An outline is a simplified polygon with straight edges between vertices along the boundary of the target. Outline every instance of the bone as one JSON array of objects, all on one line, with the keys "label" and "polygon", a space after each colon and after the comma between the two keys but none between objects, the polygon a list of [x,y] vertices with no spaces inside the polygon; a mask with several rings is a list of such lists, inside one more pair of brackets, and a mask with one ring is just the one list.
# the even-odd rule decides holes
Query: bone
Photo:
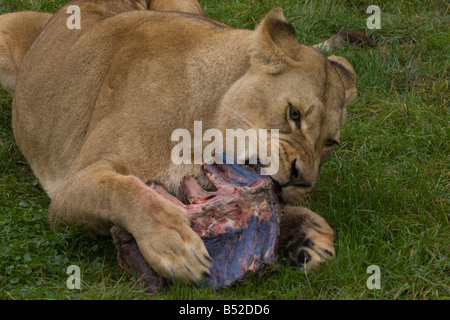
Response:
[{"label": "bone", "polygon": [[225,187],[231,184],[241,187],[250,186],[260,177],[257,173],[235,163],[234,160],[228,157],[224,153],[223,158],[223,164],[215,164],[211,165],[207,164],[204,165],[204,170],[210,179],[217,188]]},{"label": "bone", "polygon": [[164,197],[165,198],[180,206],[184,206],[182,202],[168,192],[161,186],[153,182],[148,182],[146,185],[151,189],[153,190]]},{"label": "bone", "polygon": [[202,188],[195,178],[194,178],[190,176],[188,177],[183,177],[181,185],[183,193],[187,196],[190,202],[194,204],[199,203],[208,199],[212,197],[213,195]]}]

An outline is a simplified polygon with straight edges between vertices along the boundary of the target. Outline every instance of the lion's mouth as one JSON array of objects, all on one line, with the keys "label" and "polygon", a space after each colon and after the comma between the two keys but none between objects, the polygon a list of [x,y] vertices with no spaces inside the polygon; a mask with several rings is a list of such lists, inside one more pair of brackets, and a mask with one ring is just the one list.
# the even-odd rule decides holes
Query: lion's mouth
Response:
[{"label": "lion's mouth", "polygon": [[271,177],[272,182],[274,186],[273,189],[273,190],[277,196],[279,202],[282,202],[282,187],[276,180]]},{"label": "lion's mouth", "polygon": [[[313,187],[310,184],[300,183],[296,181],[290,181],[283,183],[281,183],[272,176],[268,176],[271,178],[273,185],[273,190],[277,196],[279,203],[284,202],[285,198],[290,199],[293,194],[295,194],[294,198],[304,198],[308,196],[312,190]],[[246,160],[245,165],[251,168],[259,174],[261,174],[261,169],[265,167],[257,158],[257,164],[250,164],[248,160]]]}]

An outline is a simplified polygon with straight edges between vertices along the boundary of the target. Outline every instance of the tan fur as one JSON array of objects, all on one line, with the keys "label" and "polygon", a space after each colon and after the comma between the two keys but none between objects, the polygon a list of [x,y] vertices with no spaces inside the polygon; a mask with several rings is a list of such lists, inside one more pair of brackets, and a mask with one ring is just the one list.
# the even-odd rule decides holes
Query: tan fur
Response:
[{"label": "tan fur", "polygon": [[[195,175],[205,187],[209,184],[199,165],[175,165],[171,160],[171,134],[177,128],[193,129],[194,120],[203,121],[203,129],[275,128],[280,130],[280,170],[272,178],[284,186],[282,193],[284,201],[296,201],[308,195],[317,179],[319,165],[336,146],[324,146],[331,139],[339,141],[344,109],[356,92],[354,71],[344,58],[334,58],[334,65],[316,49],[298,43],[292,27],[285,19],[281,9],[272,10],[255,31],[235,29],[204,17],[197,1],[145,1],[119,0],[94,2],[78,0],[65,5],[47,24],[22,61],[15,88],[13,107],[13,130],[18,145],[52,201],[49,211],[50,223],[56,226],[62,222],[85,226],[101,233],[107,233],[112,224],[119,225],[133,234],[146,260],[160,275],[197,282],[207,275],[210,264],[209,256],[200,238],[191,230],[186,212],[147,188],[146,181],[157,181],[173,194],[179,194],[179,182],[184,175]],[[81,30],[66,29],[66,5],[77,4],[81,9]],[[289,118],[289,102],[302,113],[302,126],[299,130]],[[300,173],[296,181],[290,180],[293,162]],[[155,10],[175,11],[186,10],[190,13],[151,11],[147,8]],[[3,73],[11,67],[10,63],[0,68]],[[12,48],[28,45],[11,43]],[[0,59],[8,55],[0,51]],[[298,186],[307,183],[308,187]]]},{"label": "tan fur", "polygon": [[14,91],[18,71],[21,62],[26,52],[52,15],[47,13],[35,12],[21,12],[17,13],[11,13],[0,16],[0,82],[11,95]]},{"label": "tan fur", "polygon": [[178,11],[190,13],[203,15],[203,11],[197,1],[193,1],[165,0],[151,0],[149,10],[174,11]]}]

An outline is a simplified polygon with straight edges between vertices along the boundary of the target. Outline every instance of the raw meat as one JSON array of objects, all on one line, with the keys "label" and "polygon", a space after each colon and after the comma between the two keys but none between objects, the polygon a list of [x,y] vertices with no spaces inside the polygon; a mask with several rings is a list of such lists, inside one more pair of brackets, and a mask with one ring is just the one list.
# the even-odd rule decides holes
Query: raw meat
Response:
[{"label": "raw meat", "polygon": [[[204,164],[204,170],[208,177],[218,190],[214,192],[204,191],[193,177],[185,177],[182,182],[182,189],[191,204],[185,205],[171,195],[162,187],[154,183],[149,183],[148,186],[175,203],[187,209],[191,217],[191,228],[200,235],[213,260],[213,264],[210,270],[211,277],[200,284],[208,285],[215,289],[228,286],[241,279],[250,271],[256,272],[262,270],[265,265],[276,262],[276,247],[279,231],[279,223],[281,215],[281,208],[278,203],[271,179],[267,176],[261,176],[248,166],[233,164]],[[141,278],[150,292],[154,291],[167,285],[167,281],[158,276],[149,266],[140,253],[135,241],[128,232],[116,226],[111,229],[111,233],[118,251],[117,256],[120,265],[129,272],[135,271]]]}]

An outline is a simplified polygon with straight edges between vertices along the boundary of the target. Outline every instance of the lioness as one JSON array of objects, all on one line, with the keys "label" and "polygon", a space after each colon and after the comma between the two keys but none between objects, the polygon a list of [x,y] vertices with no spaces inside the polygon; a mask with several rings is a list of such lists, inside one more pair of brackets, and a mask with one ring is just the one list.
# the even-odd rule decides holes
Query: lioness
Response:
[{"label": "lioness", "polygon": [[[105,235],[114,224],[132,233],[149,265],[163,276],[195,283],[208,276],[211,259],[201,239],[191,228],[185,211],[147,187],[145,182],[154,181],[180,197],[180,180],[191,174],[207,189],[211,186],[200,165],[174,164],[171,160],[171,133],[178,128],[193,130],[194,121],[202,121],[203,129],[216,128],[221,130],[258,128],[279,130],[279,171],[271,177],[281,188],[283,203],[298,201],[308,195],[316,183],[319,166],[340,143],[340,130],[346,107],[356,95],[356,77],[352,66],[343,58],[335,56],[327,57],[314,48],[298,43],[296,32],[279,8],[271,10],[255,30],[236,29],[205,17],[196,0],[73,0],[53,15],[33,12],[7,14],[0,17],[0,79],[5,88],[13,94],[12,117],[14,136],[20,149],[51,200],[49,220],[52,226],[68,223],[83,226]],[[280,248],[298,266],[310,269],[335,256],[333,231],[321,216],[305,208],[285,205],[281,223]],[[81,29],[68,29],[68,5],[80,7]]]}]

